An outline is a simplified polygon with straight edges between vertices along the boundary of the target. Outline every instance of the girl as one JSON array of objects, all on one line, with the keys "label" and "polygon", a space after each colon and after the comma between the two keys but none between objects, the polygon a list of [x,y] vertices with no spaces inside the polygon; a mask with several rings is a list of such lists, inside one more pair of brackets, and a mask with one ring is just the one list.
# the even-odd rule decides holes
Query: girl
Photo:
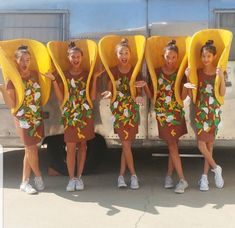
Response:
[{"label": "girl", "polygon": [[[22,182],[20,186],[20,190],[25,192],[29,194],[34,194],[38,192],[36,191],[41,191],[45,188],[39,167],[38,149],[37,146],[43,136],[44,127],[43,125],[41,103],[41,91],[39,83],[39,77],[38,72],[30,71],[30,66],[31,56],[27,46],[22,45],[16,50],[15,55],[15,59],[20,74],[25,87],[25,93],[24,100],[22,105],[15,114],[14,118],[16,129],[21,139],[25,146],[25,153],[23,163],[23,171]],[[4,99],[7,105],[11,108],[15,107],[16,103],[16,97],[15,88],[12,82],[8,80],[5,86],[1,85],[1,90]],[[35,183],[35,189],[29,184],[29,180],[31,172],[31,169],[35,175],[34,181]]]},{"label": "girl", "polygon": [[[181,136],[187,133],[187,130],[184,116],[184,112],[181,106],[177,103],[174,92],[175,83],[178,69],[178,47],[176,46],[176,42],[177,41],[173,40],[168,43],[164,49],[164,55],[163,55],[165,63],[161,68],[156,69],[156,73],[158,76],[158,90],[156,103],[155,108],[156,116],[158,124],[159,136],[162,139],[166,141],[168,148],[169,152],[168,167],[167,175],[165,179],[164,188],[171,188],[175,186],[171,177],[174,169],[175,168],[179,178],[180,179],[178,183],[175,188],[175,193],[183,193],[188,186],[183,173],[181,161],[179,154],[178,147],[178,141]],[[145,85],[144,89],[149,98],[152,98],[153,94],[149,89],[147,85]],[[187,90],[182,88],[182,99],[185,99],[187,95]]]},{"label": "girl", "polygon": [[[219,90],[220,95],[224,96],[226,91],[225,82],[225,76],[222,70],[214,66],[214,62],[217,56],[216,53],[216,48],[213,44],[213,40],[208,40],[202,47],[200,51],[203,68],[197,70],[198,80],[198,85],[196,103],[196,118],[195,116],[197,135],[198,145],[199,151],[203,154],[205,159],[204,166],[204,171],[199,182],[201,192],[202,191],[209,191],[209,184],[207,176],[208,174],[209,168],[211,165],[212,170],[215,174],[215,184],[217,188],[222,188],[224,184],[224,181],[222,177],[222,168],[218,165],[216,163],[212,156],[215,137],[217,133],[220,122],[220,116],[221,114],[220,105],[215,97],[214,90],[214,86],[216,75],[217,73],[221,78],[221,82]],[[186,69],[185,73],[188,78],[190,73],[190,69]],[[189,95],[192,96],[191,91],[189,87]]]},{"label": "girl", "polygon": [[[64,140],[66,144],[67,150],[67,159],[66,157],[68,171],[70,180],[66,188],[67,191],[84,190],[84,184],[82,178],[81,178],[83,171],[86,158],[86,152],[87,146],[86,141],[91,139],[95,137],[94,130],[94,124],[92,116],[92,111],[90,106],[86,98],[86,85],[88,73],[81,68],[81,64],[83,57],[83,53],[81,49],[77,47],[75,43],[71,42],[68,48],[68,58],[71,65],[70,71],[64,72],[67,81],[69,94],[68,99],[65,104],[63,108],[62,115],[62,119],[64,126]],[[47,73],[45,76],[51,79],[54,87],[55,93],[59,101],[62,102],[64,98],[64,90],[62,81],[59,77],[55,77],[52,73]],[[78,154],[76,163],[77,165],[77,172],[75,176],[76,145],[78,148]],[[96,86],[96,79],[102,72],[96,73],[93,82],[94,86]],[[92,93],[92,99],[94,99],[94,93]]]},{"label": "girl", "polygon": [[[124,177],[126,168],[127,166],[131,174],[130,183],[130,189],[139,189],[139,184],[138,179],[135,171],[131,146],[133,142],[138,131],[139,115],[139,104],[143,104],[143,98],[137,96],[135,100],[131,97],[129,84],[132,73],[134,69],[130,63],[131,50],[127,39],[123,39],[117,44],[115,49],[117,56],[119,62],[117,66],[110,68],[116,82],[117,90],[117,95],[116,99],[110,106],[112,114],[112,119],[115,133],[117,133],[121,141],[122,147],[121,162],[119,175],[118,180],[118,187],[120,188],[127,187]],[[106,98],[111,97],[112,85],[111,81],[109,81],[108,86],[108,91],[105,91],[102,95]],[[138,95],[142,92],[138,89]]]}]

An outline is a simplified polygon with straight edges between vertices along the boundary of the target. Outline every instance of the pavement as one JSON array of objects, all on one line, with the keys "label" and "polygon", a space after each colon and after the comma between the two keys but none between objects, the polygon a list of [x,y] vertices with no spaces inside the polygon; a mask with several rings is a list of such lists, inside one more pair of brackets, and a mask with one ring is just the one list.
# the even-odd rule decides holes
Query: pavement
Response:
[{"label": "pavement", "polygon": [[[116,187],[116,184],[119,166],[119,149],[109,150],[104,161],[95,174],[84,176],[85,187],[85,191],[69,193],[64,190],[69,178],[65,176],[59,176],[53,177],[47,175],[47,169],[45,159],[45,150],[40,150],[40,164],[46,185],[46,190],[36,195],[29,195],[19,190],[21,178],[23,150],[5,152],[3,157],[4,165],[3,176],[4,198],[3,205],[4,215],[3,228],[123,228],[216,228],[235,228],[235,218],[234,214],[235,208],[235,149],[215,149],[215,159],[223,168],[223,172],[225,181],[225,185],[223,189],[217,189],[214,185],[213,173],[211,171],[209,176],[210,188],[209,192],[200,192],[197,183],[202,172],[203,162],[203,158],[182,158],[185,175],[189,183],[189,187],[184,194],[177,194],[173,192],[173,189],[167,190],[163,188],[163,182],[166,170],[167,161],[167,157],[152,157],[150,150],[134,150],[136,168],[141,187],[138,191],[129,189],[121,190]],[[156,149],[156,152],[162,152],[162,149]],[[128,172],[125,179],[129,178]],[[174,176],[175,181],[178,179]]]}]

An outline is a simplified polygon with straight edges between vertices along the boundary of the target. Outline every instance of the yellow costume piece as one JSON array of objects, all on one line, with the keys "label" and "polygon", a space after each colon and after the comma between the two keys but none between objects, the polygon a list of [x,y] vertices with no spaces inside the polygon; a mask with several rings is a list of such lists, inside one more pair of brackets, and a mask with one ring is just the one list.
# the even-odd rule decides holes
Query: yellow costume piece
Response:
[{"label": "yellow costume piece", "polygon": [[[215,44],[212,44],[216,47],[217,53],[217,57],[215,61],[215,65],[218,67],[222,68],[223,71],[225,71],[227,66],[232,39],[233,36],[231,31],[220,29],[206,29],[198,32],[193,35],[189,45],[188,54],[188,64],[190,68],[190,82],[198,86],[198,80],[197,69],[202,68],[203,66],[201,60],[200,51],[203,45],[209,40],[213,40]],[[224,103],[224,97],[219,95],[220,79],[220,78],[217,74],[214,87],[215,92],[215,96],[219,103],[222,104]],[[193,92],[193,101],[195,104],[197,95],[197,90],[192,90]]]},{"label": "yellow costume piece", "polygon": [[[50,41],[47,45],[48,50],[56,69],[60,76],[63,82],[64,90],[64,99],[61,105],[62,108],[68,99],[68,87],[66,79],[63,72],[68,71],[71,67],[68,57],[68,53],[67,52],[69,43],[71,43],[68,41]],[[97,46],[95,42],[91,40],[85,39],[83,40],[74,40],[75,44],[79,48],[83,51],[83,57],[81,65],[81,67],[84,71],[88,71],[89,73],[86,85],[86,97],[88,102],[91,107],[93,107],[92,100],[91,102],[89,91],[90,82],[92,77],[97,58]]]},{"label": "yellow costume piece", "polygon": [[113,93],[112,102],[114,102],[116,98],[117,93],[116,88],[116,84],[114,78],[114,77],[109,69],[119,64],[118,59],[115,50],[116,45],[124,38],[127,38],[131,51],[130,63],[134,68],[131,78],[130,82],[130,86],[131,96],[134,98],[136,95],[136,89],[134,84],[136,80],[136,78],[138,74],[141,69],[143,57],[144,57],[145,43],[145,37],[140,35],[132,36],[125,36],[109,35],[104,37],[100,40],[98,45],[99,53],[102,62],[110,78],[113,85]]},{"label": "yellow costume piece", "polygon": [[12,113],[15,113],[21,106],[23,102],[24,98],[24,86],[19,72],[17,68],[17,65],[15,61],[15,52],[19,46],[24,45],[28,46],[28,49],[31,55],[30,70],[38,72],[39,76],[39,82],[41,89],[41,105],[45,105],[49,99],[51,86],[51,80],[45,77],[40,75],[40,73],[44,74],[50,70],[51,70],[51,62],[50,57],[45,46],[41,43],[35,40],[25,39],[17,39],[13,40],[0,41],[0,64],[2,68],[4,80],[11,80],[15,88],[16,92],[16,106],[12,109]]},{"label": "yellow costume piece", "polygon": [[158,75],[156,75],[156,69],[163,66],[164,64],[164,60],[162,56],[164,55],[164,48],[166,47],[167,43],[171,41],[172,40],[176,40],[176,46],[177,46],[179,50],[178,59],[179,64],[179,68],[176,79],[175,86],[175,96],[178,103],[182,106],[183,106],[183,102],[181,98],[181,93],[180,89],[181,81],[184,75],[185,70],[187,66],[187,61],[188,61],[186,52],[190,39],[190,37],[181,37],[161,36],[153,36],[149,38],[148,38],[146,43],[146,47],[145,56],[148,68],[151,78],[153,86],[154,92],[153,101],[152,99],[153,104],[155,104],[157,95],[157,85]]}]

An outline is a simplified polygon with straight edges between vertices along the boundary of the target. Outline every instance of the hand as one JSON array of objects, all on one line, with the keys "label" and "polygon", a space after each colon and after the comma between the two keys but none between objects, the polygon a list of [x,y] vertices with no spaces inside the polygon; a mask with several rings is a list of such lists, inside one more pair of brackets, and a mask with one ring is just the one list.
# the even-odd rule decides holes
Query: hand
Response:
[{"label": "hand", "polygon": [[103,96],[103,99],[107,99],[111,98],[112,94],[110,91],[106,91],[102,93],[101,92],[101,96]]},{"label": "hand", "polygon": [[193,84],[189,82],[187,83],[185,83],[184,86],[185,88],[190,89],[196,89],[196,86]]},{"label": "hand", "polygon": [[146,86],[147,84],[145,81],[141,80],[142,81],[136,81],[135,83],[135,87],[140,88]]},{"label": "hand", "polygon": [[216,67],[216,74],[220,76],[218,77],[222,77],[220,78],[224,79],[224,73],[222,69],[218,67],[217,69]]},{"label": "hand", "polygon": [[100,70],[94,73],[94,78],[99,78],[105,71],[105,69],[100,69]]},{"label": "hand", "polygon": [[190,67],[186,68],[185,73],[186,77],[188,78],[190,74],[190,68],[188,68]]},{"label": "hand", "polygon": [[40,73],[41,75],[45,77],[51,79],[49,80],[55,81],[56,79],[54,75],[52,73],[48,72],[44,74],[42,73]]},{"label": "hand", "polygon": [[140,96],[137,96],[135,99],[135,101],[138,105],[143,106],[144,102],[144,98]]},{"label": "hand", "polygon": [[0,84],[0,91],[3,92],[5,88],[5,85],[4,84]]}]

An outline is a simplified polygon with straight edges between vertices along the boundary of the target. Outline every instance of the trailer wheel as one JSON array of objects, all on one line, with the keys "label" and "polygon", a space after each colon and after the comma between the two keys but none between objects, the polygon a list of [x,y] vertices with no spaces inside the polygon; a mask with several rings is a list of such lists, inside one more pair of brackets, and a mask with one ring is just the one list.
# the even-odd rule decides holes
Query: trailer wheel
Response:
[{"label": "trailer wheel", "polygon": [[[50,170],[54,170],[56,176],[56,172],[61,175],[68,175],[67,167],[66,162],[66,145],[64,142],[64,136],[65,135],[61,134],[59,135],[49,136],[44,139],[42,143],[43,144],[47,144],[46,156],[48,168],[50,168]],[[101,135],[97,134],[95,138],[87,142],[87,154],[86,161],[83,174],[89,174],[94,173],[101,163],[103,159],[107,149],[106,143],[104,139]]]}]

